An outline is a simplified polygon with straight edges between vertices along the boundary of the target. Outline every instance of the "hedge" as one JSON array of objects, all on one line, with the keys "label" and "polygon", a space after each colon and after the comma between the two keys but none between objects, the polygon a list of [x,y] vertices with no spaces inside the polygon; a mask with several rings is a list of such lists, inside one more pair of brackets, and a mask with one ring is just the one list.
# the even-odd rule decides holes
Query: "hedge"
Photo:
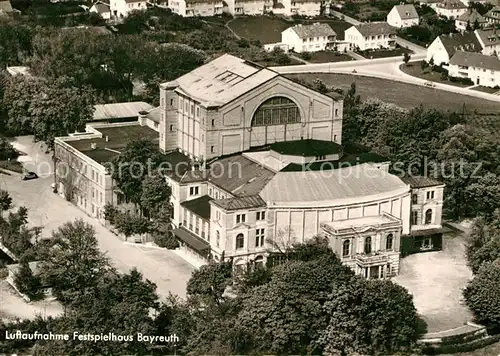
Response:
[{"label": "hedge", "polygon": [[500,340],[500,335],[494,335],[481,339],[473,341],[463,344],[445,345],[440,347],[424,347],[422,351],[423,354],[428,355],[453,354],[473,351],[490,345]]}]

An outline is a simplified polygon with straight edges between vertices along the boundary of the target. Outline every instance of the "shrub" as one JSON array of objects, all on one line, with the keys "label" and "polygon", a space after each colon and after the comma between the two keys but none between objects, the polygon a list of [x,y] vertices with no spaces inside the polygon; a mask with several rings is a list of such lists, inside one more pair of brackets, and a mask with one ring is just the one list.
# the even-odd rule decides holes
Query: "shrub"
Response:
[{"label": "shrub", "polygon": [[25,259],[19,263],[19,269],[14,278],[14,283],[16,287],[19,291],[27,296],[32,300],[37,300],[42,298],[43,294],[42,288],[41,281],[39,277],[34,275],[26,259]]},{"label": "shrub", "polygon": [[160,247],[166,248],[169,249],[175,249],[179,247],[179,243],[172,234],[155,234],[154,237],[154,243]]},{"label": "shrub", "polygon": [[302,54],[300,55],[302,59],[306,60],[310,60],[312,58],[312,54],[309,52],[302,52],[304,53],[300,53]]}]

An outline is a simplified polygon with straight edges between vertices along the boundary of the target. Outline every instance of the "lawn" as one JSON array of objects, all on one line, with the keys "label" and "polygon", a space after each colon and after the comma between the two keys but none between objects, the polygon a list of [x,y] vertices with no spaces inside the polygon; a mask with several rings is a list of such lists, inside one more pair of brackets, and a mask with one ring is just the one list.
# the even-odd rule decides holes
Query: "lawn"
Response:
[{"label": "lawn", "polygon": [[499,88],[495,88],[480,86],[476,86],[478,87],[471,88],[471,90],[474,90],[487,93],[492,93],[492,94],[500,91],[500,89]]},{"label": "lawn", "polygon": [[0,161],[0,169],[4,169],[15,172],[19,173],[23,173],[23,167],[21,163],[15,160],[10,160],[12,161]]},{"label": "lawn", "polygon": [[361,51],[357,53],[364,57],[368,59],[385,58],[390,57],[403,56],[405,52],[410,54],[414,53],[410,50],[406,48],[399,47],[391,50],[386,49]]},{"label": "lawn", "polygon": [[311,57],[311,58],[305,60],[312,63],[321,63],[336,62],[349,61],[353,60],[353,58],[346,54],[341,53],[332,51],[320,51],[318,52],[314,52],[310,53]]},{"label": "lawn", "polygon": [[500,112],[500,102],[497,102],[484,99],[440,90],[431,88],[384,79],[344,74],[322,73],[310,73],[306,74],[302,74],[286,75],[291,78],[297,78],[311,82],[317,78],[321,79],[325,84],[346,89],[355,81],[358,93],[364,99],[371,97],[375,97],[387,102],[393,103],[401,107],[410,108],[421,105],[447,111],[462,111],[464,103],[468,112],[472,112],[476,110],[481,113],[494,114]]},{"label": "lawn", "polygon": [[430,68],[426,68],[423,72],[421,66],[422,60],[417,62],[413,62],[408,65],[403,64],[400,66],[400,70],[409,75],[420,78],[426,80],[439,83],[461,87],[467,87],[471,85],[454,82],[449,81],[441,78],[441,73],[432,71],[431,73]]},{"label": "lawn", "polygon": [[263,44],[276,43],[281,41],[281,32],[294,25],[299,23],[308,24],[306,23],[323,22],[328,23],[337,34],[339,39],[344,39],[344,31],[352,26],[345,21],[328,19],[308,20],[287,21],[281,18],[270,16],[247,16],[245,17],[238,17],[228,23],[228,27],[232,29],[238,36],[252,40],[258,40]]}]

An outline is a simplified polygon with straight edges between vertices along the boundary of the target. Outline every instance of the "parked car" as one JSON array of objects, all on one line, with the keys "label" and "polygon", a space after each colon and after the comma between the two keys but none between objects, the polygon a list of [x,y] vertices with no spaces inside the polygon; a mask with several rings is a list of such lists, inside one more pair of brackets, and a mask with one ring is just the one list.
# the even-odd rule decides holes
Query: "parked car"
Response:
[{"label": "parked car", "polygon": [[424,83],[424,86],[433,87],[437,86],[434,84],[436,83],[430,82],[432,81],[428,81]]},{"label": "parked car", "polygon": [[34,172],[28,172],[23,175],[22,180],[30,180],[37,179],[38,177],[38,175]]}]

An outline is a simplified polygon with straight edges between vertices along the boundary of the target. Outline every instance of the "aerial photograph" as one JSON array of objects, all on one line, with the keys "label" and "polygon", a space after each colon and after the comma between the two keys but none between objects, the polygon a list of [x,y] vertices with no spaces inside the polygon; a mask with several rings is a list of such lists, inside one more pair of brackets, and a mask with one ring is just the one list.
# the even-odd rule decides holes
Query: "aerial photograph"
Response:
[{"label": "aerial photograph", "polygon": [[64,356],[121,355],[291,355],[364,356],[419,355],[500,356],[500,0],[0,0],[0,355]]}]

